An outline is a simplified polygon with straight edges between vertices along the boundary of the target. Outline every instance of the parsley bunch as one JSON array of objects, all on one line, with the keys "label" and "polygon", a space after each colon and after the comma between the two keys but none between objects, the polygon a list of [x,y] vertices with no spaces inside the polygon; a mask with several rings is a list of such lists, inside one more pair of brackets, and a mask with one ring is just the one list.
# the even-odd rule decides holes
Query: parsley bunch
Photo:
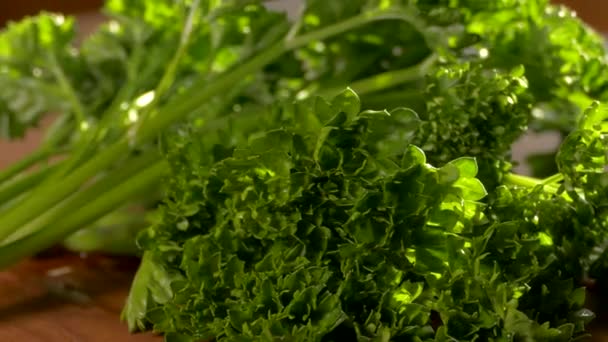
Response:
[{"label": "parsley bunch", "polygon": [[[5,267],[60,242],[72,249],[144,254],[124,315],[132,330],[151,328],[183,340],[212,337],[222,340],[337,340],[341,334],[362,340],[568,340],[581,337],[592,314],[583,308],[585,291],[577,286],[584,277],[602,278],[608,262],[606,247],[606,102],[608,95],[608,66],[602,39],[565,8],[549,5],[547,0],[458,1],[395,0],[305,1],[298,17],[292,21],[257,0],[107,0],[105,10],[109,20],[90,37],[76,44],[74,19],[47,13],[10,24],[0,36],[0,107],[0,136],[16,140],[50,113],[57,115],[39,149],[0,173],[0,266]],[[558,172],[544,180],[511,173],[511,145],[529,130],[557,130],[565,137],[561,147],[542,168]]]},{"label": "parsley bunch", "polygon": [[[392,111],[362,111],[356,94],[349,89],[328,103],[318,97],[257,116],[268,120],[230,151],[216,152],[228,142],[212,138],[197,138],[197,131],[179,130],[179,142],[167,151],[172,171],[170,190],[152,226],[142,232],[137,242],[146,251],[123,315],[133,329],[151,328],[188,340],[215,338],[221,341],[266,340],[336,341],[346,337],[353,340],[502,340],[515,339],[567,341],[582,335],[593,314],[584,308],[585,290],[576,284],[597,257],[591,250],[606,240],[608,224],[604,212],[607,185],[594,184],[591,189],[578,182],[591,177],[605,177],[607,148],[604,129],[597,126],[608,114],[602,106],[592,107],[560,149],[559,162],[578,157],[578,171],[565,166],[559,176],[544,182],[512,175],[490,195],[477,177],[478,167],[474,158],[457,158],[437,168],[430,165],[421,149],[413,145],[425,124],[413,111],[401,107]],[[213,160],[203,160],[201,156],[214,154]],[[585,157],[572,151],[588,151]]]}]

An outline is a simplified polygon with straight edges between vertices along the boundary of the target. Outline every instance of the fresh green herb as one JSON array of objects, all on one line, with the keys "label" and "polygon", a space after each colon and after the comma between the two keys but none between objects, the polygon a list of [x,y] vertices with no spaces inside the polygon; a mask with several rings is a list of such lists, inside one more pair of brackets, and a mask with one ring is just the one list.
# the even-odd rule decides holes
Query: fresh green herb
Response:
[{"label": "fresh green herb", "polygon": [[[63,241],[67,248],[84,251],[100,249],[115,253],[133,252],[135,234],[146,226],[137,239],[144,256],[123,315],[132,330],[154,328],[174,340],[213,338],[221,340],[336,340],[342,335],[361,340],[532,340],[567,341],[584,336],[591,313],[584,309],[584,290],[577,285],[584,276],[602,277],[608,264],[606,201],[606,105],[596,101],[608,101],[608,66],[602,39],[565,8],[549,5],[547,0],[451,1],[396,0],[306,1],[294,22],[256,0],[108,0],[105,9],[109,21],[81,44],[75,44],[75,19],[46,13],[9,25],[0,35],[0,82],[7,91],[0,95],[0,137],[17,139],[49,113],[59,114],[39,149],[0,173],[0,266],[5,267]],[[559,130],[565,138],[556,156],[536,169],[558,171],[544,180],[511,173],[511,145],[528,130]]]},{"label": "fresh green herb", "polygon": [[[334,341],[347,336],[354,340],[445,340],[493,340],[514,339],[568,341],[582,335],[593,314],[584,308],[585,291],[575,284],[596,257],[590,251],[607,239],[605,214],[589,214],[603,207],[607,187],[598,182],[590,189],[580,182],[594,175],[602,177],[608,151],[603,128],[596,128],[606,117],[605,107],[592,107],[561,148],[558,162],[573,165],[569,158],[577,158],[578,170],[565,165],[558,175],[546,181],[507,175],[505,184],[497,188],[485,205],[487,191],[477,177],[478,168],[474,158],[458,158],[437,169],[429,165],[422,150],[410,144],[424,125],[413,111],[402,109],[361,112],[357,96],[348,90],[329,103],[317,98],[265,114],[258,113],[259,118],[269,115],[268,131],[258,133],[212,161],[199,158],[216,147],[192,132],[181,131],[180,142],[167,151],[171,166],[171,189],[153,225],[141,234],[139,242],[146,254],[124,314],[132,329],[150,327],[158,331],[181,334],[195,340],[213,337],[221,341],[268,340]],[[583,158],[578,151],[588,151]],[[155,293],[165,293],[160,300]]]}]

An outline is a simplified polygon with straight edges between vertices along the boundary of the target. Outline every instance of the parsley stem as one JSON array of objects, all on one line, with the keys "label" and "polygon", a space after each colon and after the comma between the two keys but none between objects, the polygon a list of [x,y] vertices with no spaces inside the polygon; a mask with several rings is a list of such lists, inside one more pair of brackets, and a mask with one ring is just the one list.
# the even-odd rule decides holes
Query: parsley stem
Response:
[{"label": "parsley stem", "polygon": [[[289,40],[282,40],[243,64],[228,72],[210,83],[205,78],[196,82],[188,89],[155,112],[151,112],[147,122],[133,135],[128,133],[118,140],[104,149],[75,169],[70,168],[70,172],[64,175],[61,183],[51,182],[46,182],[32,191],[19,206],[12,208],[0,217],[0,240],[6,239],[35,216],[45,212],[79,189],[82,185],[100,172],[128,156],[132,146],[151,140],[173,123],[187,117],[190,113],[215,96],[226,92],[239,83],[288,51],[316,41],[325,39],[373,22],[381,20],[405,20],[417,27],[421,26],[410,12],[390,10],[390,11],[367,12],[343,21]],[[75,203],[74,207],[70,208],[73,213],[77,208],[76,215],[80,214],[80,208],[79,203]],[[114,188],[105,188],[104,190],[114,193]],[[122,202],[120,197],[115,197],[115,201]],[[53,227],[43,231],[60,229]]]},{"label": "parsley stem", "polygon": [[535,178],[527,176],[511,173],[506,175],[504,179],[505,183],[513,185],[518,186],[533,188],[537,186],[541,186],[550,193],[556,194],[560,188],[550,183],[546,183],[542,180]]},{"label": "parsley stem", "polygon": [[561,182],[564,178],[562,173],[557,173],[553,175],[542,180],[542,183],[545,184],[552,184],[556,183]]},{"label": "parsley stem", "polygon": [[[65,147],[58,147],[59,143],[68,136],[68,129],[66,129],[67,125],[68,115],[62,115],[53,122],[49,128],[40,146],[39,146],[25,157],[15,162],[8,167],[0,172],[0,189],[4,183],[7,182],[21,173],[39,163],[47,160],[51,157],[63,154],[69,151],[69,148]],[[2,204],[3,200],[0,200],[0,204]]]},{"label": "parsley stem", "polygon": [[[401,10],[388,10],[367,12],[321,29],[289,39],[282,40],[251,59],[250,61],[237,67],[211,83],[206,79],[199,80],[183,93],[175,98],[167,104],[154,116],[150,116],[146,125],[142,125],[135,135],[135,143],[150,139],[172,123],[182,119],[197,108],[200,104],[217,95],[226,92],[236,84],[240,83],[249,76],[262,68],[288,51],[304,46],[312,42],[323,40],[373,22],[384,20],[401,20],[406,21],[418,28],[422,26],[419,20],[413,15],[407,11]],[[166,108],[171,114],[162,112]]]},{"label": "parsley stem", "polygon": [[101,217],[117,209],[117,203],[121,203],[126,199],[137,196],[158,184],[158,179],[167,171],[167,164],[163,162],[157,162],[136,175],[113,187],[103,195],[90,198],[86,205],[80,207],[78,211],[55,223],[51,229],[41,229],[32,234],[0,247],[0,269],[5,268],[22,259],[50,247],[81,228],[88,223]]},{"label": "parsley stem", "polygon": [[[141,76],[140,66],[145,57],[145,49],[141,40],[137,40],[134,45],[133,50],[133,56],[129,61],[126,67],[126,80],[120,88],[110,104],[103,112],[100,116],[101,120],[92,127],[87,127],[85,134],[81,135],[78,139],[77,143],[73,144],[75,148],[69,159],[46,181],[50,182],[55,182],[60,179],[88,158],[88,156],[93,154],[97,143],[101,142],[109,130],[107,128],[118,120],[121,112],[120,107],[129,99],[134,95],[135,85]],[[54,134],[48,135],[52,138]]]},{"label": "parsley stem", "polygon": [[126,150],[128,153],[129,147],[126,139],[121,139],[98,154],[91,160],[65,176],[60,185],[53,182],[46,182],[35,188],[30,194],[20,205],[13,208],[0,217],[0,240],[3,240],[12,234],[34,217],[36,217],[55,205],[80,188],[82,184],[101,171],[116,162],[118,157],[123,156]]},{"label": "parsley stem", "polygon": [[153,101],[156,102],[171,86],[174,83],[179,64],[186,50],[190,43],[191,37],[194,27],[194,21],[195,15],[200,6],[200,0],[194,0],[190,6],[190,9],[184,25],[180,39],[180,43],[167,68],[155,90],[156,95]]},{"label": "parsley stem", "polygon": [[72,132],[73,128],[72,124],[70,121],[70,117],[69,113],[63,113],[54,120],[47,129],[42,140],[40,148],[54,149],[61,144],[65,142]]},{"label": "parsley stem", "polygon": [[79,129],[82,129],[82,124],[84,124],[86,120],[85,111],[81,102],[77,95],[77,93],[61,68],[60,68],[58,63],[54,54],[49,54],[49,58],[52,66],[52,71],[56,79],[60,88],[63,92],[72,107],[73,112],[79,124]]},{"label": "parsley stem", "polygon": [[356,93],[363,95],[385,89],[390,87],[408,82],[417,80],[424,77],[437,58],[436,54],[432,54],[420,63],[414,66],[398,70],[390,71],[379,74],[363,80],[353,82],[350,86]]},{"label": "parsley stem", "polygon": [[288,40],[285,46],[287,50],[295,49],[315,41],[319,41],[373,22],[385,20],[398,20],[408,22],[420,32],[424,32],[424,26],[422,21],[411,12],[403,10],[387,10],[371,11],[363,13],[340,22],[326,27]]},{"label": "parsley stem", "polygon": [[556,188],[556,183],[560,182],[564,179],[563,174],[559,173],[551,176],[544,179],[539,179],[532,177],[510,173],[505,176],[505,180],[512,185],[516,185],[528,187],[534,187],[539,185],[543,185],[547,187]]},{"label": "parsley stem", "polygon": [[[139,172],[148,168],[160,159],[156,151],[150,151],[141,156],[131,159],[129,163],[125,166],[109,173],[90,186],[72,195],[38,216],[33,220],[28,222],[4,240],[3,243],[9,242],[16,239],[59,223],[64,218],[71,216],[75,208],[79,208],[84,203],[89,203],[101,193],[103,193],[117,186],[130,186],[127,184],[122,184],[127,180],[137,177]],[[124,202],[118,202],[120,206]]]},{"label": "parsley stem", "polygon": [[3,206],[15,200],[20,196],[37,185],[53,172],[56,166],[51,166],[45,167],[13,180],[5,184],[0,187],[0,213]]},{"label": "parsley stem", "polygon": [[186,52],[186,49],[190,43],[191,36],[194,26],[194,17],[200,6],[200,0],[194,0],[191,6],[183,27],[178,48],[169,63],[166,69],[154,91],[154,96],[152,101],[143,111],[139,120],[134,125],[134,130],[137,131],[140,126],[145,124],[146,120],[159,100],[170,88],[174,82],[181,59]]},{"label": "parsley stem", "polygon": [[[418,64],[402,69],[384,72],[367,78],[352,82],[349,87],[359,95],[363,95],[372,93],[405,83],[418,80],[424,77],[430,68],[435,62],[437,57],[434,53]],[[340,86],[321,91],[321,95],[332,97],[343,91],[345,87]]]},{"label": "parsley stem", "polygon": [[542,181],[538,179],[532,177],[511,173],[506,175],[505,176],[505,181],[510,184],[515,185],[534,188],[533,187],[543,184],[542,183]]},{"label": "parsley stem", "polygon": [[[133,95],[134,87],[140,74],[138,70],[145,56],[145,49],[139,41],[135,47],[134,57],[127,66],[127,81],[107,109],[101,116],[101,120],[78,144],[79,148],[75,151],[73,155],[55,175],[49,179],[49,182],[53,182],[60,178],[77,166],[88,160],[90,155],[94,154],[96,147],[106,135],[108,131],[108,127],[120,118],[121,111],[120,107]],[[200,0],[196,0],[192,5],[184,27],[178,50],[174,55],[169,66],[165,71],[159,83],[156,88],[154,100],[148,108],[151,108],[168,88],[174,79],[178,63],[181,58],[190,39],[192,31],[194,13],[198,10]],[[140,125],[145,117],[144,115],[136,125]]]},{"label": "parsley stem", "polygon": [[[0,184],[10,180],[25,170],[33,166],[39,162],[44,160],[58,152],[45,148],[41,148],[32,153],[28,155],[24,158],[13,164],[8,168],[0,172]],[[0,204],[2,201],[0,198]]]}]

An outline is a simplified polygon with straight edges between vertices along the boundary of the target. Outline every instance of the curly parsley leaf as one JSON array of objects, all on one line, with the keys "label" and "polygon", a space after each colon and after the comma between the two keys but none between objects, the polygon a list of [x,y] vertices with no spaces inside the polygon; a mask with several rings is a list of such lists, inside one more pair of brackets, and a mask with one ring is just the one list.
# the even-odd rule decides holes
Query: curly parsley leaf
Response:
[{"label": "curly parsley leaf", "polygon": [[[349,89],[329,102],[315,98],[258,116],[278,118],[273,128],[259,127],[211,164],[201,163],[199,156],[214,148],[207,137],[188,135],[177,140],[179,148],[166,150],[172,164],[171,193],[160,210],[157,222],[139,236],[139,242],[156,266],[185,276],[185,280],[172,281],[173,298],[163,302],[148,301],[145,316],[126,313],[127,319],[151,325],[156,330],[198,339],[214,337],[221,341],[286,338],[301,341],[330,341],[346,335],[363,340],[405,338],[442,340],[450,338],[464,340],[514,337],[566,341],[581,334],[586,320],[569,317],[582,307],[579,290],[555,282],[539,297],[532,295],[542,285],[528,287],[557,266],[554,246],[532,225],[507,220],[498,224],[496,217],[504,211],[514,215],[514,205],[531,203],[506,192],[487,214],[482,203],[488,193],[477,177],[479,169],[474,158],[459,158],[437,168],[430,166],[423,151],[409,143],[423,124],[414,112],[404,109],[359,112],[358,97]],[[544,304],[532,310],[536,298],[551,298],[561,311],[539,323],[533,317],[552,312],[557,307]],[[151,288],[133,288],[133,298],[146,297]]]},{"label": "curly parsley leaf", "polygon": [[25,19],[17,23],[11,23],[0,35],[0,81],[3,91],[0,97],[0,138],[13,138],[22,137],[29,127],[37,125],[41,117],[52,111],[67,111],[74,110],[68,96],[61,87],[56,86],[69,77],[80,77],[81,72],[79,63],[73,52],[71,43],[75,36],[74,20],[58,15],[42,14],[37,17]]}]

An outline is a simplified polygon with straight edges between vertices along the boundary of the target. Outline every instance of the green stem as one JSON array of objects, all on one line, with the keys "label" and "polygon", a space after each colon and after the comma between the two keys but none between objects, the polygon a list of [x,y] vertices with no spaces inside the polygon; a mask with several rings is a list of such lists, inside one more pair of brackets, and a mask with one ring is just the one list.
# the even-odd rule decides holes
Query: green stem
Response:
[{"label": "green stem", "polygon": [[191,35],[194,27],[194,21],[195,15],[198,10],[200,4],[200,0],[194,0],[190,7],[190,11],[184,25],[180,39],[180,43],[177,50],[169,64],[161,80],[156,88],[156,96],[154,102],[167,91],[174,82],[179,63],[183,56],[190,42]]},{"label": "green stem", "polygon": [[180,39],[180,43],[176,52],[173,56],[161,79],[154,92],[154,97],[152,101],[143,112],[138,122],[135,123],[133,130],[135,132],[143,125],[144,125],[151,111],[162,97],[169,89],[174,82],[180,61],[182,58],[190,41],[191,35],[193,28],[195,14],[198,10],[200,4],[200,0],[195,0],[191,6],[188,16],[184,25]]},{"label": "green stem", "polygon": [[127,207],[125,208],[120,208],[102,217],[92,225],[84,224],[83,228],[68,236],[63,242],[63,246],[72,251],[79,252],[101,252],[109,254],[130,255],[135,255],[140,254],[136,244],[136,236],[142,229],[146,228],[149,224],[144,213],[134,213],[132,208]]},{"label": "green stem", "polygon": [[[89,156],[94,154],[96,145],[101,142],[108,130],[109,127],[122,119],[116,114],[121,112],[118,108],[133,95],[134,87],[139,76],[137,72],[145,54],[145,50],[141,44],[137,44],[133,57],[127,68],[127,78],[126,85],[122,87],[117,96],[108,108],[101,116],[102,120],[98,124],[91,133],[86,135],[83,140],[78,143],[79,147],[66,164],[64,168],[57,172],[51,181],[59,179],[89,158]],[[192,32],[192,25],[195,13],[198,9],[200,0],[196,0],[190,7],[190,12],[186,20],[178,49],[164,73],[155,91],[155,98],[148,108],[152,108],[174,80],[175,75],[179,61],[184,53]],[[144,118],[142,117],[136,125],[140,125]]]},{"label": "green stem", "polygon": [[531,177],[527,176],[510,173],[506,175],[504,179],[507,183],[518,186],[528,187],[532,188],[542,184],[542,181],[536,178]]},{"label": "green stem", "polygon": [[86,119],[85,112],[81,102],[80,101],[75,90],[61,68],[60,68],[58,63],[54,55],[50,53],[49,57],[51,62],[52,67],[52,71],[56,78],[59,86],[62,90],[64,94],[67,98],[72,107],[72,109],[77,120],[80,124],[84,123]]},{"label": "green stem", "polygon": [[66,124],[69,117],[68,115],[62,115],[53,122],[46,134],[41,144],[35,151],[30,153],[24,158],[14,163],[6,169],[0,172],[0,205],[33,187],[39,184],[46,179],[50,178],[52,171],[59,169],[56,165],[51,168],[46,168],[43,170],[36,171],[14,182],[4,184],[28,169],[44,161],[47,162],[49,158],[61,155],[69,151],[69,147],[57,147],[69,134],[69,128]]},{"label": "green stem", "polygon": [[[425,76],[430,68],[435,62],[437,58],[436,54],[432,54],[419,64],[399,70],[389,71],[364,79],[353,82],[348,86],[352,89],[359,95],[363,95],[390,88],[391,87],[408,82],[419,80]],[[345,87],[341,87],[322,92],[331,96],[338,94]]]},{"label": "green stem", "polygon": [[133,57],[129,59],[129,62],[126,68],[126,72],[127,78],[124,85],[120,89],[117,94],[105,111],[99,116],[102,118],[96,128],[95,132],[91,136],[92,143],[97,143],[102,140],[107,132],[107,127],[114,124],[120,120],[119,114],[122,113],[121,106],[134,96],[134,93],[137,88],[138,81],[138,77],[140,77],[139,69],[145,55],[145,48],[138,42],[134,49]]},{"label": "green stem", "polygon": [[533,188],[537,186],[543,186],[543,189],[547,190],[549,193],[556,194],[558,193],[559,187],[551,184],[544,183],[543,180],[527,176],[510,173],[505,176],[504,180],[507,184],[524,187]]},{"label": "green stem", "polygon": [[191,112],[204,103],[215,96],[226,92],[232,87],[259,70],[288,51],[318,40],[322,40],[375,21],[391,19],[406,20],[415,24],[416,20],[410,15],[401,11],[381,11],[364,13],[341,22],[287,41],[281,41],[250,60],[246,63],[241,65],[209,84],[207,80],[201,80],[161,108],[149,120],[134,136],[134,139],[130,139],[133,135],[128,134],[103,150],[70,173],[65,175],[60,184],[46,183],[36,189],[17,207],[13,208],[0,218],[0,240],[7,238],[31,219],[33,213],[40,213],[44,212],[77,190],[88,180],[101,171],[120,161],[120,157],[128,155],[132,145],[153,139],[160,132],[171,124],[188,116]]},{"label": "green stem", "polygon": [[403,10],[382,10],[378,11],[371,11],[352,17],[341,22],[300,36],[297,36],[287,41],[286,46],[287,50],[294,49],[308,44],[315,41],[319,41],[342,33],[367,24],[378,21],[389,20],[397,20],[404,21],[409,23],[420,32],[423,32],[424,26],[424,22],[411,12]]},{"label": "green stem", "polygon": [[[54,151],[44,147],[38,149],[34,152],[28,155],[24,158],[13,164],[8,168],[0,172],[0,184],[10,180],[25,170],[29,168],[55,154],[58,154],[64,151]],[[2,201],[0,198],[0,204]]]},{"label": "green stem", "polygon": [[545,184],[553,184],[558,183],[564,180],[564,177],[562,173],[556,173],[555,175],[548,177],[542,180],[542,183]]},{"label": "green stem", "polygon": [[124,200],[138,195],[146,191],[150,188],[158,184],[158,179],[167,171],[167,164],[160,162],[144,170],[135,177],[126,181],[118,186],[113,187],[107,192],[101,196],[95,197],[86,205],[82,207],[76,212],[62,220],[58,221],[51,227],[47,227],[32,234],[4,246],[0,247],[0,269],[5,268],[24,258],[46,249],[78,230],[86,223],[101,217],[117,209]]},{"label": "green stem", "polygon": [[129,150],[129,146],[125,139],[123,139],[99,153],[96,157],[68,175],[64,179],[60,184],[50,182],[46,182],[33,190],[32,192],[20,205],[13,208],[0,217],[0,240],[3,240],[12,234],[38,214],[46,211],[80,188],[82,184],[101,171],[117,161],[117,157],[125,155]]},{"label": "green stem", "polygon": [[11,235],[4,239],[3,243],[10,242],[51,226],[62,219],[71,216],[75,208],[79,208],[84,203],[89,203],[102,193],[119,185],[128,187],[129,184],[123,185],[124,182],[132,177],[137,176],[140,171],[148,168],[158,162],[159,158],[157,152],[151,153],[150,152],[135,158],[122,168],[109,174],[89,187],[80,191],[38,216],[33,220],[24,225]]},{"label": "green stem", "polygon": [[133,143],[149,140],[164,128],[186,116],[202,103],[216,95],[226,92],[236,84],[262,68],[288,51],[304,46],[315,41],[319,41],[376,21],[387,20],[402,20],[410,22],[417,28],[421,28],[421,22],[407,12],[391,10],[392,11],[367,12],[307,34],[287,40],[281,41],[267,49],[262,53],[254,57],[248,62],[217,79],[210,86],[207,79],[200,80],[194,84],[182,94],[171,101],[164,108],[168,108],[174,112],[168,115],[161,110],[147,122],[147,126],[143,124],[135,136]]},{"label": "green stem", "polygon": [[[95,151],[95,146],[104,138],[108,131],[107,127],[115,123],[119,119],[117,114],[121,113],[120,106],[125,102],[132,97],[135,90],[139,74],[138,70],[145,55],[145,50],[139,40],[134,47],[133,57],[129,59],[126,69],[126,73],[127,79],[105,111],[100,115],[101,119],[87,134],[82,135],[74,145],[76,147],[72,155],[54,175],[47,180],[50,182],[55,182],[63,177],[81,163],[89,158]],[[52,133],[49,137],[55,137]]]},{"label": "green stem", "polygon": [[42,182],[45,178],[53,172],[56,166],[52,166],[48,167],[42,168],[4,185],[0,189],[0,206],[13,200]]},{"label": "green stem", "polygon": [[42,141],[42,146],[47,148],[52,149],[64,142],[64,140],[68,138],[73,129],[69,122],[70,118],[70,114],[64,113],[56,119],[53,122],[46,130],[44,137]]},{"label": "green stem", "polygon": [[112,122],[116,120],[114,113],[118,112],[121,104],[130,96],[133,91],[131,85],[133,81],[127,80],[127,85],[123,86],[119,92],[118,96],[114,99],[106,111],[101,115],[102,119],[94,129],[87,134],[84,134],[74,145],[76,147],[69,159],[66,160],[62,168],[59,168],[55,174],[46,181],[49,183],[54,183],[61,179],[67,174],[84,161],[90,158],[90,156],[94,155],[96,143],[101,140],[107,131],[106,127]]}]

